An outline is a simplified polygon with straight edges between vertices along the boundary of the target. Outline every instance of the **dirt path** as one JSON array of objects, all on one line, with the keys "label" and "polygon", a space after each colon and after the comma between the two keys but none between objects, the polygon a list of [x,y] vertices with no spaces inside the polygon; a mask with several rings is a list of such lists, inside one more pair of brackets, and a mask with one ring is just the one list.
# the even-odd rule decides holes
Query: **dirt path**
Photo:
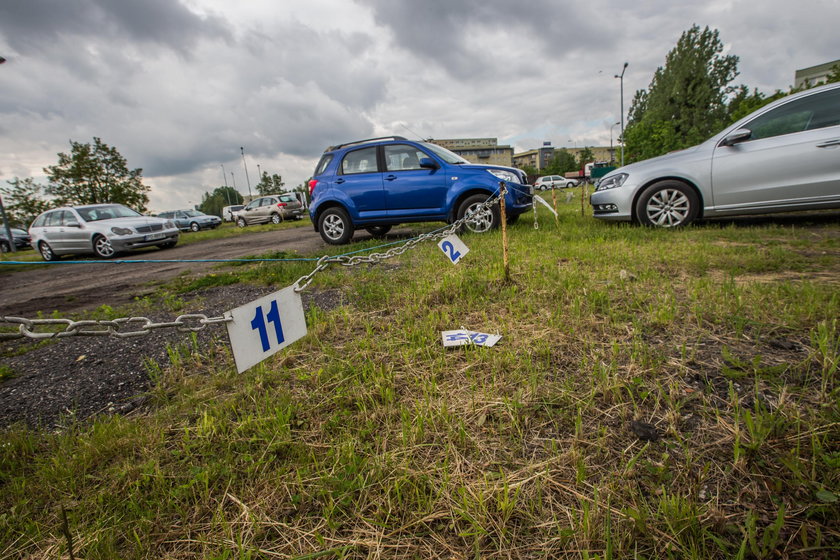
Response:
[{"label": "dirt path", "polygon": [[[115,307],[153,291],[155,286],[172,279],[185,271],[205,271],[213,267],[214,263],[172,263],[114,264],[97,260],[97,264],[58,264],[10,273],[0,274],[1,315],[33,317],[39,310],[46,315],[57,309],[64,314],[107,304]],[[182,245],[165,251],[154,249],[126,254],[120,258],[158,260],[239,258],[280,250],[305,254],[317,253],[327,246],[309,225],[295,228],[249,234]]]}]

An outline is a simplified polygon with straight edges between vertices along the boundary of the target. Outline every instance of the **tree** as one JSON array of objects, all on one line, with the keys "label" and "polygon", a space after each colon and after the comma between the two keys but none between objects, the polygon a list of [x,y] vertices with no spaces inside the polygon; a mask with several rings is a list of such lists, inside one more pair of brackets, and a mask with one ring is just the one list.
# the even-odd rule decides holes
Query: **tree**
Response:
[{"label": "tree", "polygon": [[695,25],[682,34],[676,46],[667,54],[665,66],[657,69],[647,91],[641,90],[634,97],[624,135],[625,145],[631,161],[645,159],[700,143],[729,123],[728,98],[735,88],[728,85],[737,77],[738,57],[733,55],[722,56],[723,46],[717,31]]},{"label": "tree", "polygon": [[578,169],[575,157],[565,149],[561,149],[556,151],[548,165],[544,170],[546,174],[557,175],[562,175],[570,171],[574,171]]},{"label": "tree", "polygon": [[222,210],[225,206],[242,204],[244,199],[240,193],[231,187],[225,186],[219,186],[211,193],[204,192],[202,201],[198,206],[199,210],[209,215],[214,215],[222,217]]},{"label": "tree", "polygon": [[590,147],[585,147],[579,151],[578,156],[577,165],[577,169],[582,170],[586,164],[594,161],[594,154]]},{"label": "tree", "polygon": [[3,196],[4,205],[9,223],[26,229],[36,216],[50,208],[52,204],[45,199],[45,187],[37,183],[31,178],[21,179],[17,177],[8,181],[9,187],[0,187],[0,192]]},{"label": "tree", "polygon": [[142,168],[129,170],[125,159],[116,149],[102,142],[100,138],[94,137],[93,145],[71,141],[71,154],[58,153],[58,164],[44,168],[50,182],[46,189],[47,194],[52,195],[57,204],[76,205],[112,202],[124,204],[140,212],[145,212],[150,188],[142,183]]},{"label": "tree", "polygon": [[280,174],[275,174],[269,175],[268,172],[263,171],[259,182],[256,186],[258,193],[262,196],[264,196],[277,193],[283,190],[284,183]]}]

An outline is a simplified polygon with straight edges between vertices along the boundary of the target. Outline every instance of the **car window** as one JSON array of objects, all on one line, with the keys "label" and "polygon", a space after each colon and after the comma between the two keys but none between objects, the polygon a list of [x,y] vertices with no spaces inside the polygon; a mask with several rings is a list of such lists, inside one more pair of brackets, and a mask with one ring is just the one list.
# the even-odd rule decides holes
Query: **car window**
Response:
[{"label": "car window", "polygon": [[66,210],[62,211],[60,221],[61,219],[61,225],[66,225],[72,222],[77,222],[78,224],[78,220],[72,212]]},{"label": "car window", "polygon": [[316,167],[315,171],[314,176],[318,176],[324,173],[327,167],[332,160],[334,156],[332,154],[328,154],[323,156]]},{"label": "car window", "polygon": [[395,144],[393,145],[386,145],[384,148],[386,169],[389,171],[414,170],[421,169],[419,162],[420,159],[430,157],[422,151],[410,145]]},{"label": "car window", "polygon": [[294,196],[290,195],[284,195],[279,198],[283,202],[296,202],[297,200]]},{"label": "car window", "polygon": [[45,214],[44,219],[44,226],[49,227],[61,226],[61,218],[62,214],[61,211],[48,212],[50,213]]},{"label": "car window", "polygon": [[840,124],[840,89],[834,89],[820,94],[811,95],[783,105],[762,115],[744,126],[752,132],[749,140],[754,140],[828,127]]},{"label": "car window", "polygon": [[272,197],[266,197],[262,199],[261,204],[264,207],[271,206],[276,203],[276,200]]},{"label": "car window", "polygon": [[259,206],[262,199],[258,199],[251,202],[245,206],[245,209],[251,210]]},{"label": "car window", "polygon": [[31,227],[43,227],[45,224],[45,222],[47,214],[42,214],[35,219],[31,225]]},{"label": "car window", "polygon": [[377,155],[377,147],[370,147],[352,151],[346,154],[342,163],[342,174],[352,174],[378,172]]}]

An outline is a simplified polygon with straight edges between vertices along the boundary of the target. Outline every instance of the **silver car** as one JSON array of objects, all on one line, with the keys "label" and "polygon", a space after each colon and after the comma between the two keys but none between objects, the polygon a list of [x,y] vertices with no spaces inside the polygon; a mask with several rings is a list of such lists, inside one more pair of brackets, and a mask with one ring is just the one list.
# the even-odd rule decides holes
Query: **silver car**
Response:
[{"label": "silver car", "polygon": [[600,180],[590,200],[596,218],[621,221],[636,221],[642,224],[661,227],[682,226],[702,217],[840,208],[840,84],[829,84],[780,99],[758,110],[695,147],[621,167]]},{"label": "silver car", "polygon": [[38,251],[46,261],[53,261],[67,254],[93,254],[101,258],[110,258],[123,251],[153,246],[164,249],[176,246],[179,236],[179,230],[171,220],[144,216],[125,206],[118,204],[97,204],[82,206],[57,208],[43,213],[35,219],[29,229],[32,247]]},{"label": "silver car", "polygon": [[295,194],[286,193],[260,197],[250,202],[242,209],[235,213],[235,221],[240,228],[249,225],[270,222],[276,224],[288,219],[300,219],[304,211],[303,206]]}]

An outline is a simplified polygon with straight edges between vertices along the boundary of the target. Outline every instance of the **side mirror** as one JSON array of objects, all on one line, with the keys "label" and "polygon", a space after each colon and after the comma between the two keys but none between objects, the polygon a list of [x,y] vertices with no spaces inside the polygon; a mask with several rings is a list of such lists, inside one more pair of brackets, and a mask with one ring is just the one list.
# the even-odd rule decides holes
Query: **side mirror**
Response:
[{"label": "side mirror", "polygon": [[736,130],[728,135],[720,142],[720,146],[731,146],[749,139],[753,133],[748,129],[742,128]]},{"label": "side mirror", "polygon": [[75,221],[69,221],[63,225],[66,227],[75,228],[81,228],[81,224],[79,222]]},{"label": "side mirror", "polygon": [[429,158],[421,158],[419,161],[419,165],[421,168],[434,169],[438,169],[440,166],[433,159]]}]

